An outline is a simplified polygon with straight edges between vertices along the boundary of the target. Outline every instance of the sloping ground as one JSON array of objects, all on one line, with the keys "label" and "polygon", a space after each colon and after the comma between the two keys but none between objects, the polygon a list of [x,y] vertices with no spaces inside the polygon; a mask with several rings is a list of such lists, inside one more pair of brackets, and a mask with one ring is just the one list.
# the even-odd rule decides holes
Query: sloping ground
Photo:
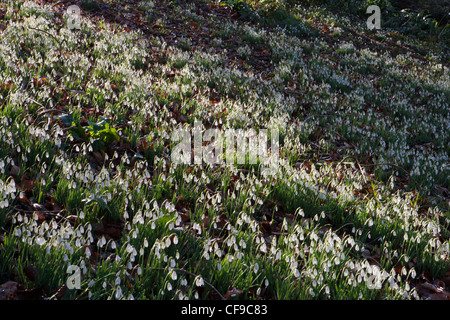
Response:
[{"label": "sloping ground", "polygon": [[[448,65],[442,64],[439,56],[423,56],[408,47],[409,39],[383,31],[366,33],[364,21],[353,21],[326,13],[319,7],[297,12],[298,21],[287,29],[262,27],[242,20],[232,8],[212,3],[145,1],[78,2],[83,18],[80,30],[69,30],[66,11],[70,1],[48,2],[20,1],[1,5],[0,71],[1,116],[0,133],[0,228],[0,298],[137,299],[229,299],[233,297],[255,299],[449,299],[449,104],[450,98]],[[171,165],[171,135],[175,128],[193,126],[198,119],[204,128],[279,129],[279,166],[275,175],[265,175],[257,165]],[[70,264],[82,268],[80,290],[66,288]]]}]

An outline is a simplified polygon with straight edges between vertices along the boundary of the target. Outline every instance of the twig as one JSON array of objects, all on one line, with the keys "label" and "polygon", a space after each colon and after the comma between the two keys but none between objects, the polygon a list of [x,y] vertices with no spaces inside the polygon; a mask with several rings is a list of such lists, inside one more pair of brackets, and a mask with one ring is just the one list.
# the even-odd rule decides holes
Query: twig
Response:
[{"label": "twig", "polygon": [[67,131],[77,127],[78,126],[73,125],[75,126],[73,126],[62,128],[62,131]]},{"label": "twig", "polygon": [[60,112],[65,113],[65,111],[54,108],[52,109],[48,109],[40,111],[37,116],[40,116],[46,113],[54,112],[57,111],[55,112]]},{"label": "twig", "polygon": [[41,29],[28,26],[27,26],[28,28],[38,31],[42,32],[50,36],[58,43],[60,51],[61,53],[62,47],[62,43],[53,35],[46,31]]},{"label": "twig", "polygon": [[60,44],[60,42],[55,36],[44,30],[37,28],[32,27],[30,26],[26,26],[29,28],[33,30],[39,31],[44,33],[50,36],[56,41]]},{"label": "twig", "polygon": [[40,106],[41,108],[40,107],[37,111],[38,113],[41,109],[45,109],[45,107],[40,103],[29,97],[27,97],[27,99]]},{"label": "twig", "polygon": [[[57,111],[55,112],[60,112],[64,113],[65,111],[54,108],[52,109],[46,109],[42,110],[41,109],[45,107],[43,107],[38,110],[39,111],[37,114],[35,120],[31,123],[35,123],[39,117],[47,113],[53,112]],[[35,102],[34,100],[33,102]],[[40,112],[39,110],[40,110],[41,110]]]},{"label": "twig", "polygon": [[347,158],[352,157],[356,162],[358,166],[365,183],[367,183],[367,180],[364,174],[361,166],[358,160],[355,156],[349,155],[351,156],[347,156],[343,158],[340,162],[341,163]]},{"label": "twig", "polygon": [[17,208],[16,207],[12,210],[14,210],[25,213],[30,213],[39,212],[45,215],[49,215],[57,218],[61,218],[62,219],[71,222],[67,218],[61,215],[62,212],[66,211],[65,209],[49,211],[32,210],[28,210]]},{"label": "twig", "polygon": [[61,212],[65,210],[64,209],[60,210],[46,211],[41,211],[36,209],[34,210],[28,210],[17,208],[15,208],[13,209],[21,212],[28,213],[41,212],[47,214],[56,215],[56,214]]},{"label": "twig", "polygon": [[55,111],[60,112],[64,112],[64,111],[53,108],[55,109],[45,109],[45,107],[43,105],[31,98],[28,97],[26,98],[30,100],[41,107],[37,111],[36,119],[32,122],[33,125],[35,121],[36,122],[37,119],[44,114]]},{"label": "twig", "polygon": [[53,8],[59,4],[63,3],[63,1],[60,1],[56,2],[56,3],[52,5],[52,9]]},{"label": "twig", "polygon": [[361,173],[364,180],[364,183],[367,183],[367,180],[364,174],[360,164],[358,160],[356,158],[355,160],[359,168]]},{"label": "twig", "polygon": [[[446,29],[450,22],[447,22],[446,26],[444,26],[438,36],[438,39],[440,39],[441,35],[445,29]],[[441,20],[442,22],[442,19]]]}]

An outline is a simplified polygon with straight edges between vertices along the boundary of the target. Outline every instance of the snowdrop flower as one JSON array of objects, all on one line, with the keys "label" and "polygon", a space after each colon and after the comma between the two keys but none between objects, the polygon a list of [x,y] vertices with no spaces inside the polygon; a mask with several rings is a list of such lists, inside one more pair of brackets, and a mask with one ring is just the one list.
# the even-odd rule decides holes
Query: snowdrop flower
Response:
[{"label": "snowdrop flower", "polygon": [[196,278],[196,286],[199,287],[204,286],[204,282],[203,278],[199,276],[199,277]]},{"label": "snowdrop flower", "polygon": [[115,298],[118,300],[122,298],[123,296],[122,290],[120,286],[118,287],[117,287],[115,295]]}]

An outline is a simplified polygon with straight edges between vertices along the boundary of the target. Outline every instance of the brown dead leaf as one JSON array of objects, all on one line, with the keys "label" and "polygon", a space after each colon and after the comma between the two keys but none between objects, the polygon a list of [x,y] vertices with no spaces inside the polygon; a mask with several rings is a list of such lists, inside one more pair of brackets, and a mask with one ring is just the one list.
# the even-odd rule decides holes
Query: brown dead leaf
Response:
[{"label": "brown dead leaf", "polygon": [[295,223],[295,216],[292,214],[288,213],[286,214],[285,215],[286,221],[291,225]]},{"label": "brown dead leaf", "polygon": [[446,286],[450,287],[450,276],[447,276],[440,279],[440,280],[445,283]]},{"label": "brown dead leaf", "polygon": [[188,121],[186,117],[186,115],[185,117],[182,113],[178,113],[177,112],[176,117],[177,122],[186,123]]},{"label": "brown dead leaf", "polygon": [[443,290],[445,289],[446,285],[444,282],[438,279],[437,279],[433,281],[433,285],[435,285],[438,289]]},{"label": "brown dead leaf", "polygon": [[26,194],[22,194],[16,199],[20,202],[24,202],[31,205],[34,204],[24,195]]},{"label": "brown dead leaf", "polygon": [[24,268],[23,271],[25,275],[29,280],[33,282],[37,280],[39,276],[39,270],[34,266],[28,266]]},{"label": "brown dead leaf", "polygon": [[420,289],[425,290],[427,290],[433,292],[439,292],[439,290],[434,284],[427,282],[420,284],[418,287],[420,286]]},{"label": "brown dead leaf", "polygon": [[38,218],[38,222],[41,222],[45,220],[46,219],[44,214],[38,211],[33,212],[36,214]]},{"label": "brown dead leaf", "polygon": [[261,223],[261,227],[264,234],[264,236],[270,235],[271,233],[271,227],[270,222],[266,221],[265,221]]},{"label": "brown dead leaf", "polygon": [[208,228],[208,227],[210,223],[210,218],[208,216],[204,216],[206,217],[203,219],[203,226],[204,228]]},{"label": "brown dead leaf", "polygon": [[233,287],[228,290],[224,296],[228,301],[229,299],[234,297],[239,294],[241,294],[244,292],[241,290],[237,289]]},{"label": "brown dead leaf", "polygon": [[402,273],[403,266],[399,265],[398,265],[394,267],[394,269],[396,273],[396,274],[401,275]]},{"label": "brown dead leaf", "polygon": [[147,151],[148,145],[148,140],[146,138],[142,138],[137,142],[136,147],[139,152],[144,153]]},{"label": "brown dead leaf", "polygon": [[21,181],[20,186],[23,191],[28,192],[32,192],[32,191],[34,187],[34,182],[29,174],[24,174],[21,179]]},{"label": "brown dead leaf", "polygon": [[215,191],[213,191],[214,189],[214,185],[212,182],[210,183],[205,184],[205,185],[208,190],[208,191],[213,192]]},{"label": "brown dead leaf", "polygon": [[105,227],[103,233],[113,239],[116,240],[120,239],[122,236],[122,230],[123,228],[121,226],[112,224],[105,224]]},{"label": "brown dead leaf", "polygon": [[421,280],[424,280],[426,282],[431,282],[432,277],[431,276],[430,271],[429,273],[428,269],[425,269],[419,276],[418,278]]},{"label": "brown dead leaf", "polygon": [[14,281],[7,281],[7,282],[1,285],[0,288],[0,300],[8,300],[16,297],[17,293],[18,285],[18,283]]},{"label": "brown dead leaf", "polygon": [[94,233],[99,234],[103,233],[104,232],[104,228],[102,224],[94,222],[94,223],[91,224],[92,230]]},{"label": "brown dead leaf", "polygon": [[94,157],[99,163],[103,163],[104,162],[104,158],[100,152],[96,151],[95,151],[92,153]]},{"label": "brown dead leaf", "polygon": [[185,223],[190,221],[190,217],[189,214],[183,214],[185,213],[181,214],[180,215],[180,216],[182,220],[182,222],[183,222]]},{"label": "brown dead leaf", "polygon": [[434,284],[427,282],[419,284],[418,284],[416,288],[419,295],[423,298],[429,300],[450,300],[450,293],[444,291],[442,287],[440,286],[444,283],[441,280],[439,283],[438,281],[438,286]]},{"label": "brown dead leaf", "polygon": [[11,167],[10,174],[13,178],[17,178],[18,175],[20,171],[20,168],[18,166],[14,165]]}]

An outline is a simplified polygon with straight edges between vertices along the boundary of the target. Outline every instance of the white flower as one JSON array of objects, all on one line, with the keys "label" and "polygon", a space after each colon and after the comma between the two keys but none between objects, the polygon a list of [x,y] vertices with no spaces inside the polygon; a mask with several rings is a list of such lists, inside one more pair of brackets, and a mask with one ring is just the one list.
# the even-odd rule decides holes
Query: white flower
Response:
[{"label": "white flower", "polygon": [[42,237],[37,237],[36,240],[36,244],[39,244],[37,245],[41,246],[47,241]]},{"label": "white flower", "polygon": [[121,287],[119,287],[121,286],[117,287],[115,295],[115,298],[119,300],[120,299],[124,296],[123,295]]},{"label": "white flower", "polygon": [[196,286],[200,287],[203,286],[204,286],[204,282],[203,278],[199,276],[198,278],[197,276],[196,282]]},{"label": "white flower", "polygon": [[20,228],[15,228],[14,233],[15,236],[18,237],[22,234],[22,232]]}]

